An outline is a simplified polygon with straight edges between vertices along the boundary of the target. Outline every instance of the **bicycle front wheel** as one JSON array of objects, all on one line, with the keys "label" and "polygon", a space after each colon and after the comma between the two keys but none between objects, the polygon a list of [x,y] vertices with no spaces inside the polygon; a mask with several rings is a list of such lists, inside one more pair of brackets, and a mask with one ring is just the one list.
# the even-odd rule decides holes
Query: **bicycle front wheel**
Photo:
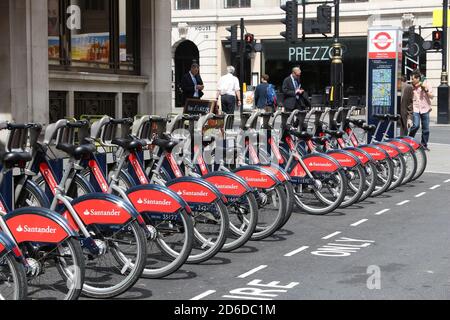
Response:
[{"label": "bicycle front wheel", "polygon": [[255,230],[258,222],[258,206],[255,198],[252,193],[248,193],[239,199],[230,203],[227,207],[228,208],[230,224],[226,242],[221,251],[228,252],[238,249],[244,245],[249,241]]},{"label": "bicycle front wheel", "polygon": [[86,256],[86,269],[85,284],[83,288],[83,294],[89,297],[96,298],[112,298],[124,293],[134,285],[142,275],[146,260],[146,242],[144,230],[136,221],[132,221],[125,225],[115,226],[93,225],[87,227],[100,251],[99,255],[94,256],[85,247],[84,251]]},{"label": "bicycle front wheel", "polygon": [[310,184],[303,184],[296,186],[295,190],[296,196],[295,195],[297,205],[308,214],[317,215],[325,215],[331,213],[342,204],[347,193],[347,187],[348,183],[346,175],[341,169],[332,173],[313,173],[315,180],[314,185]]}]

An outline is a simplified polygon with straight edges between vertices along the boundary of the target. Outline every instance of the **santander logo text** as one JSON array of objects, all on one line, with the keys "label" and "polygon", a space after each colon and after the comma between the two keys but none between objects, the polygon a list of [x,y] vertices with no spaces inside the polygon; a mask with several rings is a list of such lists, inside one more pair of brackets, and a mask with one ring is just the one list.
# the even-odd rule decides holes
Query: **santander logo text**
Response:
[{"label": "santander logo text", "polygon": [[98,210],[93,209],[89,210],[85,210],[83,214],[86,216],[120,216],[121,214],[122,213],[118,210],[113,209],[108,211],[106,210]]},{"label": "santander logo text", "polygon": [[26,225],[22,227],[22,225],[19,225],[16,229],[17,232],[22,233],[31,233],[50,234],[56,234],[56,228],[53,228],[49,226],[47,227],[31,227],[27,225]]},{"label": "santander logo text", "polygon": [[163,200],[158,200],[143,198],[139,198],[137,202],[138,204],[143,205],[150,205],[167,206],[171,206],[172,204],[172,202],[165,199]]},{"label": "santander logo text", "polygon": [[257,177],[248,177],[245,179],[249,182],[260,182],[264,183],[267,182],[267,179],[263,177],[255,178]]},{"label": "santander logo text", "polygon": [[331,167],[334,166],[330,163],[323,163],[315,162],[311,162],[310,161],[309,166],[322,167]]},{"label": "santander logo text", "polygon": [[237,185],[233,184],[229,185],[225,185],[215,184],[215,188],[216,187],[221,190],[237,190],[239,187]]},{"label": "santander logo text", "polygon": [[183,196],[191,196],[202,197],[206,197],[210,194],[208,192],[202,191],[197,192],[195,191],[179,190],[177,193],[178,195]]}]

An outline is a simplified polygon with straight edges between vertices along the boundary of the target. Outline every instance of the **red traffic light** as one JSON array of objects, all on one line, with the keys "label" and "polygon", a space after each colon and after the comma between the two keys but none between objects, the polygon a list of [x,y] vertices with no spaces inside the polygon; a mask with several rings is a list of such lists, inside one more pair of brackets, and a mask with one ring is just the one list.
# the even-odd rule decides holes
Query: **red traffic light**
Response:
[{"label": "red traffic light", "polygon": [[441,41],[442,39],[442,31],[433,31],[432,35],[433,39],[433,41]]},{"label": "red traffic light", "polygon": [[253,43],[255,38],[256,37],[252,34],[249,33],[245,35],[245,42],[248,43]]},{"label": "red traffic light", "polygon": [[443,38],[442,35],[442,31],[433,31],[432,36],[433,49],[438,50],[442,49],[442,42]]}]

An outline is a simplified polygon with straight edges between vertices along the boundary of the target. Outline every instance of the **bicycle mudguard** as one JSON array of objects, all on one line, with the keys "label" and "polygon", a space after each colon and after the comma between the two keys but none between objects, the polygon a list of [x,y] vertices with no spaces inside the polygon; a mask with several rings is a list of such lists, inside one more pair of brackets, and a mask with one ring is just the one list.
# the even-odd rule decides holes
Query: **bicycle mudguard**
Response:
[{"label": "bicycle mudguard", "polygon": [[2,258],[2,257],[10,252],[12,252],[16,258],[20,258],[21,257],[21,253],[14,242],[7,235],[2,232],[0,232],[0,258]]},{"label": "bicycle mudguard", "polygon": [[395,146],[388,143],[382,143],[376,142],[378,143],[373,143],[377,146],[384,150],[388,153],[389,157],[394,158],[398,157],[398,156],[403,153]]},{"label": "bicycle mudguard", "polygon": [[261,167],[266,169],[270,171],[283,183],[287,181],[290,181],[291,179],[290,177],[284,169],[277,165],[273,164],[271,165],[261,165]]},{"label": "bicycle mudguard", "polygon": [[369,162],[373,162],[374,160],[371,155],[362,149],[355,147],[349,147],[344,149],[342,149],[356,156],[360,160],[363,165],[365,165]]},{"label": "bicycle mudguard", "polygon": [[401,137],[397,139],[399,139],[404,141],[413,147],[414,150],[417,150],[421,148],[422,146],[418,141],[411,137]]},{"label": "bicycle mudguard", "polygon": [[233,172],[245,180],[250,187],[258,189],[270,189],[276,186],[281,184],[281,181],[277,178],[275,174],[265,168],[258,166],[245,166],[237,169]]},{"label": "bicycle mudguard", "polygon": [[[85,195],[76,199],[71,203],[78,216],[85,225],[122,225],[136,218],[141,224],[142,218],[133,206],[127,202],[116,196],[108,194],[98,193],[93,193],[91,194]],[[73,219],[69,211],[67,210],[62,214],[69,222],[70,226],[77,231],[80,229]]]},{"label": "bicycle mudguard", "polygon": [[385,158],[389,158],[389,154],[384,150],[378,146],[371,144],[373,145],[364,145],[357,147],[360,149],[366,152],[376,161],[381,161],[387,159]]},{"label": "bicycle mudguard", "polygon": [[74,229],[70,227],[66,219],[54,212],[47,209],[30,207],[16,210],[8,214],[4,217],[5,221],[8,226],[11,233],[18,244],[25,242],[45,243],[56,244],[60,243],[68,238],[77,236]]},{"label": "bicycle mudguard", "polygon": [[404,141],[400,139],[391,139],[386,141],[388,144],[393,145],[399,149],[403,154],[406,154],[410,152],[414,152],[414,150],[413,146]]},{"label": "bicycle mudguard", "polygon": [[177,194],[168,188],[156,185],[143,185],[141,186],[137,186],[132,188],[127,191],[127,195],[129,200],[139,213],[162,214],[177,214],[183,209],[191,214],[191,210],[187,203]]},{"label": "bicycle mudguard", "polygon": [[171,181],[167,183],[167,187],[176,193],[184,200],[189,204],[211,204],[221,199],[225,204],[227,200],[223,194],[216,187],[210,183],[202,179],[189,177],[183,177]]},{"label": "bicycle mudguard", "polygon": [[313,153],[313,154],[308,155],[301,158],[310,172],[327,172],[331,173],[338,170],[342,167],[337,160],[328,155],[324,154]]},{"label": "bicycle mudguard", "polygon": [[235,174],[228,172],[214,172],[201,177],[208,182],[215,186],[224,196],[229,197],[241,197],[250,192],[252,192],[252,190],[245,180],[239,176]]},{"label": "bicycle mudguard", "polygon": [[339,163],[342,167],[349,168],[353,168],[357,166],[358,165],[362,164],[358,157],[347,151],[343,150],[333,150],[326,153],[326,154],[332,157],[339,162]]}]

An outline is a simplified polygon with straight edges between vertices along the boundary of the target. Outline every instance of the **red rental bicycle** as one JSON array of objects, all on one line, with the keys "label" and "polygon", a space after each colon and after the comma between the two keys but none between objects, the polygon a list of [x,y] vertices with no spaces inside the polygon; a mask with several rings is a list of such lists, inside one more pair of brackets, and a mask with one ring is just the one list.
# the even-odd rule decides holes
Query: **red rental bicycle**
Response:
[{"label": "red rental bicycle", "polygon": [[[0,247],[0,251],[9,253],[0,260],[0,270],[5,270],[7,265],[21,264],[23,268],[17,269],[17,274],[11,274],[11,278],[2,279],[5,275],[0,271],[0,289],[4,284],[11,285],[8,293],[2,290],[0,294],[5,298],[24,299],[27,295],[28,286],[28,298],[49,300],[53,299],[64,300],[74,300],[78,298],[84,283],[85,269],[84,259],[78,239],[78,234],[71,228],[66,220],[56,213],[47,209],[30,207],[10,211],[4,197],[0,193],[0,230],[9,236],[10,242],[3,236]],[[5,176],[14,169],[19,169],[23,175],[27,162],[31,160],[31,155],[26,149],[28,142],[29,129],[37,127],[33,124],[16,124],[4,123],[0,125],[0,130],[8,130],[10,134],[6,145],[0,144],[0,186],[5,180]],[[10,198],[8,203],[14,203],[12,194],[4,193]],[[26,278],[22,280],[23,272]],[[10,284],[10,279],[15,282]]]}]

